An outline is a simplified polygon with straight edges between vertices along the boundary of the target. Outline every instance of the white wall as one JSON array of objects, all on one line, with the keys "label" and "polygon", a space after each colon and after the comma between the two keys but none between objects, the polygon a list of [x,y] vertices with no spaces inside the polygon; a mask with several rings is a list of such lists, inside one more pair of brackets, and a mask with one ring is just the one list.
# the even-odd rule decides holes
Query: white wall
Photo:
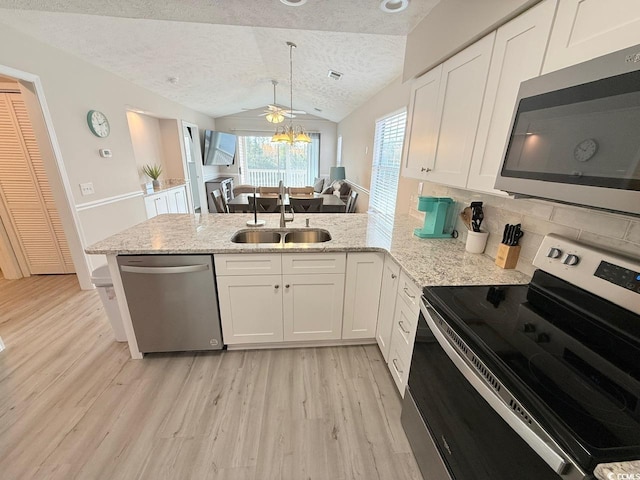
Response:
[{"label": "white wall", "polygon": [[499,26],[541,0],[448,0],[439,2],[431,11],[410,33],[407,38],[403,76],[404,80],[414,78],[436,66],[446,59],[482,37]]},{"label": "white wall", "polygon": [[[295,118],[294,125],[300,124],[307,132],[315,132],[320,133],[320,159],[319,172],[320,176],[328,177],[330,167],[335,165],[336,161],[337,123],[320,118],[304,119]],[[262,117],[257,116],[262,110],[255,110],[228,116],[215,118],[217,130],[238,135],[249,132],[270,135],[275,132],[275,126],[269,123]],[[220,174],[227,175],[237,175],[238,167],[237,163],[229,167],[215,167]]]},{"label": "white wall", "polygon": [[[10,27],[2,26],[0,37],[0,74],[16,74],[12,69],[38,76],[42,85],[71,190],[68,202],[73,208],[79,205],[92,209],[94,215],[103,215],[102,208],[115,197],[127,197],[140,190],[140,182],[126,116],[127,106],[154,113],[162,117],[184,119],[197,124],[202,128],[214,128],[214,120],[135,85],[117,76],[23,34]],[[141,196],[132,202],[140,207],[132,208],[125,205],[118,209],[114,221],[100,225],[79,220],[82,244],[86,247],[88,238],[100,239],[145,220],[143,200]],[[94,136],[87,127],[86,116],[89,109],[101,110],[109,118],[111,135],[104,140]],[[105,259],[97,258],[82,266],[76,265],[82,285],[87,286],[86,282],[82,283],[87,269],[103,263]],[[93,182],[95,194],[87,196],[81,196],[79,183]],[[101,148],[112,148],[113,158],[101,159],[97,152]],[[51,179],[54,190],[63,191],[60,179]],[[66,216],[65,230],[74,222]],[[110,206],[105,213],[114,214]],[[66,198],[64,193],[55,198]]]},{"label": "white wall", "polygon": [[145,115],[133,112],[126,112],[127,118],[131,136],[133,151],[138,173],[139,183],[143,184],[151,180],[142,172],[143,167],[148,164],[150,165],[155,164],[162,166],[163,170],[162,178],[166,177],[166,167],[162,144],[162,137],[159,119]]}]

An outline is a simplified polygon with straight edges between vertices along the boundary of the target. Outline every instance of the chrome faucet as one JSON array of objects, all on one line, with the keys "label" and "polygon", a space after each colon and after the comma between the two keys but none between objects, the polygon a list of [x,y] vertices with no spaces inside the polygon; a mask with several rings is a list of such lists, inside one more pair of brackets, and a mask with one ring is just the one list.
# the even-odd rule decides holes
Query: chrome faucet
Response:
[{"label": "chrome faucet", "polygon": [[282,180],[280,180],[279,185],[280,209],[280,228],[284,228],[287,222],[293,222],[294,216],[293,209],[291,212],[291,218],[285,218],[285,189],[284,184]]}]

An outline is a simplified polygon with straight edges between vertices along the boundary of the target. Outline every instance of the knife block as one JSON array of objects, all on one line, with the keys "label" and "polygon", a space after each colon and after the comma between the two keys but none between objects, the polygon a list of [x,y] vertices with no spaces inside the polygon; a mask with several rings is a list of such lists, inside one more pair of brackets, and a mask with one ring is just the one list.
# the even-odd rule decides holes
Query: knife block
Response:
[{"label": "knife block", "polygon": [[520,245],[511,246],[501,243],[500,242],[497,252],[495,260],[495,264],[500,267],[504,269],[514,269],[517,264],[521,248]]}]

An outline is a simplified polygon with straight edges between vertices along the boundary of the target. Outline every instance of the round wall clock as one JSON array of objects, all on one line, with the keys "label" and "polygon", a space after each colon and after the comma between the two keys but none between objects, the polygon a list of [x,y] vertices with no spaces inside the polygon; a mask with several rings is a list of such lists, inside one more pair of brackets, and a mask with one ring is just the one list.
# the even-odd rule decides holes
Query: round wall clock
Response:
[{"label": "round wall clock", "polygon": [[573,153],[575,160],[581,162],[585,162],[591,159],[596,153],[598,149],[598,145],[595,139],[585,139],[576,145],[574,149]]},{"label": "round wall clock", "polygon": [[101,138],[104,138],[108,136],[110,132],[110,126],[107,118],[102,112],[95,110],[90,110],[87,115],[87,121],[90,131],[95,135]]}]

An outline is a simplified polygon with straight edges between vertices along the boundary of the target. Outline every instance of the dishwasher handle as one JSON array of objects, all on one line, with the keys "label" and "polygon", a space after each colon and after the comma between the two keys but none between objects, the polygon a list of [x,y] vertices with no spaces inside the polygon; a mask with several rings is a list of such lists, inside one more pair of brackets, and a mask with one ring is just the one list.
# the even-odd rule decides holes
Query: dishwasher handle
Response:
[{"label": "dishwasher handle", "polygon": [[123,272],[139,274],[178,274],[191,273],[209,270],[209,264],[195,264],[197,265],[175,266],[155,267],[123,266],[120,267]]}]

